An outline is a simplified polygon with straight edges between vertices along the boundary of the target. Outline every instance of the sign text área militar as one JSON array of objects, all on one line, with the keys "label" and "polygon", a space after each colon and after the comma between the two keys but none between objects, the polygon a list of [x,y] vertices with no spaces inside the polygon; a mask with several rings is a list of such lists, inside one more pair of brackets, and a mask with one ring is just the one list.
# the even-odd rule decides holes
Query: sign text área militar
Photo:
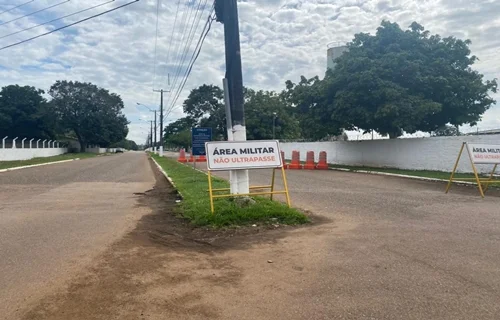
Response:
[{"label": "sign text \u00e1rea militar", "polygon": [[206,146],[208,170],[233,170],[259,168],[277,168],[282,166],[278,141],[255,141],[235,142],[220,141],[216,142],[207,142]]},{"label": "sign text \u00e1rea militar", "polygon": [[473,144],[468,144],[469,151],[472,157],[473,162],[477,164],[500,164],[500,145],[495,145]]}]

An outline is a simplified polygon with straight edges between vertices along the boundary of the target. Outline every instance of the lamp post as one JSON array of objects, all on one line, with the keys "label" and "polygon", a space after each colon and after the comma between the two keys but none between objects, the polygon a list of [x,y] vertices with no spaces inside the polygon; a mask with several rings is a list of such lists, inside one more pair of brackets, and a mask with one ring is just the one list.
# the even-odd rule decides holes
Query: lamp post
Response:
[{"label": "lamp post", "polygon": [[275,138],[275,129],[276,123],[277,113],[275,112],[273,112],[273,120],[272,135],[273,141]]}]

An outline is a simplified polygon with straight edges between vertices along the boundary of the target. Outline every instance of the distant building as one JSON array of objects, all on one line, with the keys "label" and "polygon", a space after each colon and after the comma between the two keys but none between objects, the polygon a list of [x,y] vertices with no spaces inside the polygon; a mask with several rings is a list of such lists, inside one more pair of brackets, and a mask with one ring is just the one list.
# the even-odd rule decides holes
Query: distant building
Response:
[{"label": "distant building", "polygon": [[335,66],[334,60],[339,57],[345,52],[348,50],[348,49],[345,43],[341,42],[333,42],[327,45],[327,69],[331,69],[333,70]]}]

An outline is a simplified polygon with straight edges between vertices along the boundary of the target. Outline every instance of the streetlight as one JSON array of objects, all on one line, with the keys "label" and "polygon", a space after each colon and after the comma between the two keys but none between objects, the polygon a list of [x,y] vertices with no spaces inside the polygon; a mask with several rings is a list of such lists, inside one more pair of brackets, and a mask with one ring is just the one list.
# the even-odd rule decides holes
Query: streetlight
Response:
[{"label": "streetlight", "polygon": [[277,114],[276,112],[273,112],[273,133],[272,135],[274,141],[275,138],[275,129]]}]

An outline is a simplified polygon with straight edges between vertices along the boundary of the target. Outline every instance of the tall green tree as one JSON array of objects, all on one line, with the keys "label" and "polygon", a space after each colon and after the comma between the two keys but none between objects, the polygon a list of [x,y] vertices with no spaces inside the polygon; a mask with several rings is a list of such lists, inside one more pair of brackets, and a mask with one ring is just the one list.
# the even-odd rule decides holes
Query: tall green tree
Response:
[{"label": "tall green tree", "polygon": [[213,85],[203,85],[192,90],[183,104],[183,108],[184,112],[191,121],[193,126],[210,127],[212,128],[214,139],[219,140],[227,136],[225,120],[225,113],[224,94],[221,88]]},{"label": "tall green tree", "polygon": [[56,128],[56,120],[53,113],[48,107],[46,99],[43,97],[44,91],[31,86],[8,85],[2,88],[0,92],[0,137],[8,136],[12,138],[18,137],[39,138],[55,138]]},{"label": "tall green tree", "polygon": [[308,79],[302,76],[300,82],[296,84],[289,80],[286,83],[286,88],[281,94],[285,102],[292,107],[291,109],[296,118],[300,120],[301,136],[306,139],[320,140],[330,136],[340,135],[343,131],[343,129],[349,126],[346,122],[333,116],[332,96],[332,92],[327,89],[328,83],[326,80],[320,80],[318,76]]},{"label": "tall green tree", "polygon": [[82,153],[84,152],[87,144],[97,144],[103,147],[107,147],[112,144],[124,140],[128,133],[127,120],[122,111],[124,107],[123,102],[120,96],[90,83],[86,83],[69,81],[58,81],[50,87],[49,93],[52,98],[50,103],[57,117],[62,128],[72,131],[77,138],[80,144]]},{"label": "tall green tree", "polygon": [[353,41],[348,45],[348,51],[338,58],[335,70],[325,78],[323,92],[319,95],[327,100],[324,106],[324,111],[331,119],[340,119],[347,128],[356,128],[368,131],[372,129],[395,138],[404,132],[413,133],[417,131],[432,132],[449,123],[454,126],[467,124],[474,125],[481,119],[481,115],[495,103],[489,93],[497,91],[497,80],[484,81],[483,75],[472,69],[472,65],[477,61],[477,57],[473,56],[469,48],[470,40],[462,40],[451,37],[442,38],[438,35],[432,35],[416,22],[412,23],[408,30],[403,30],[395,23],[383,21],[375,36],[364,33],[356,34]]},{"label": "tall green tree", "polygon": [[292,108],[286,102],[282,96],[270,91],[255,91],[251,89],[245,89],[245,117],[247,132],[247,139],[252,140],[264,140],[273,138],[273,125],[276,139],[295,139],[300,137],[300,129],[299,122],[294,116]]},{"label": "tall green tree", "polygon": [[[223,90],[219,87],[211,85],[203,85],[197,88],[193,89],[183,105],[186,116],[172,123],[165,128],[165,140],[170,145],[187,148],[190,144],[190,129],[195,126],[208,127],[212,128],[213,140],[222,140],[227,138],[226,119]],[[275,137],[279,139],[291,139],[300,137],[300,131],[299,122],[293,113],[291,106],[287,104],[286,97],[271,91],[255,91],[244,87],[245,111],[247,134],[248,140],[271,139],[273,135],[273,120],[275,116]]]}]

